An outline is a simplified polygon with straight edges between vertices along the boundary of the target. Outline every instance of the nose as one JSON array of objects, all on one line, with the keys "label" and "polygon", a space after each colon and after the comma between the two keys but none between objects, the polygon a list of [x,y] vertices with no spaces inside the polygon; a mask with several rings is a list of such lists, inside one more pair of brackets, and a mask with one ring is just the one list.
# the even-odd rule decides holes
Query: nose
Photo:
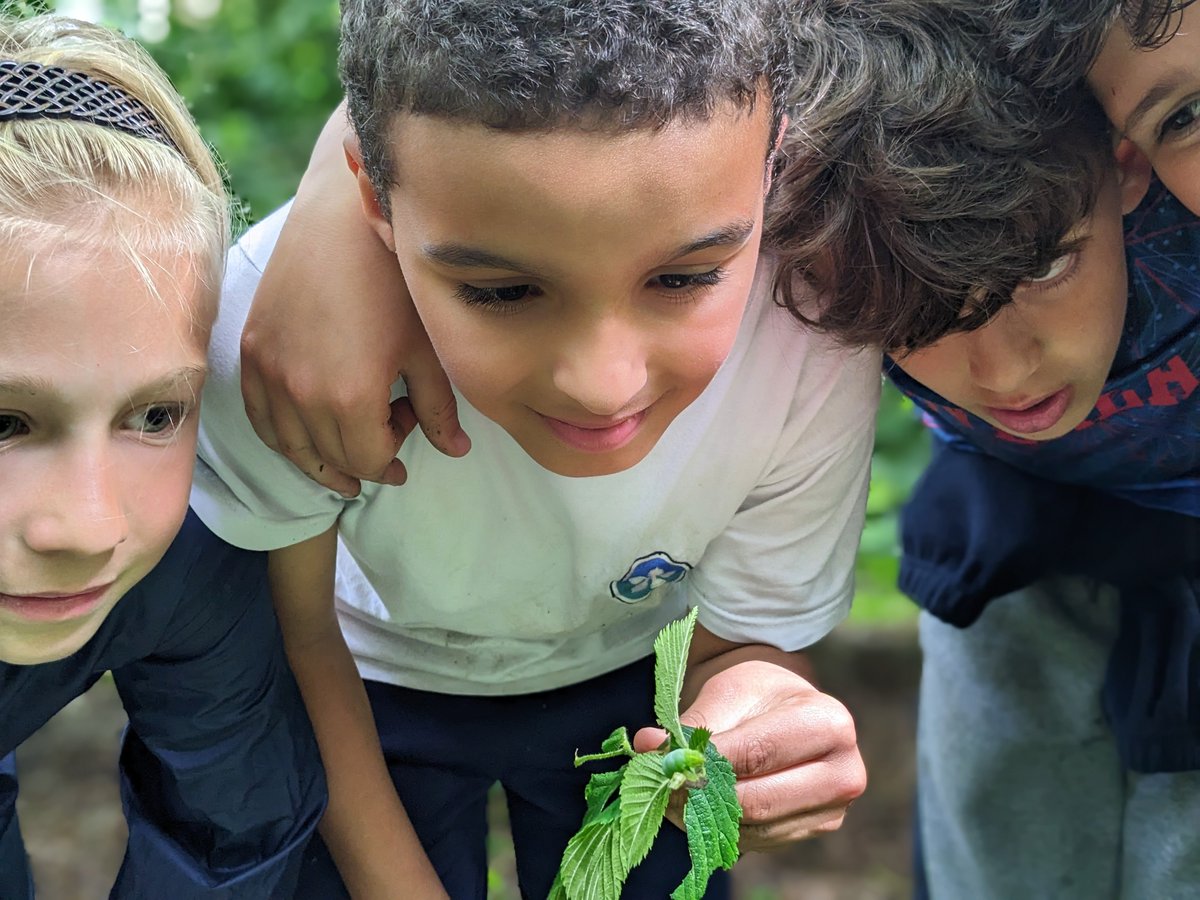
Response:
[{"label": "nose", "polygon": [[128,538],[129,530],[119,475],[105,447],[91,447],[57,455],[46,472],[42,489],[38,493],[35,510],[25,526],[25,544],[37,553],[97,556],[109,553]]},{"label": "nose", "polygon": [[563,350],[556,362],[553,377],[555,388],[593,415],[610,416],[633,411],[630,406],[647,384],[648,376],[646,353],[641,333],[614,317],[608,317],[583,325],[576,339],[563,342]]},{"label": "nose", "polygon": [[1042,362],[1042,347],[1035,333],[1013,308],[1004,310],[985,326],[966,334],[970,374],[976,385],[994,394],[1010,396],[1020,394]]}]

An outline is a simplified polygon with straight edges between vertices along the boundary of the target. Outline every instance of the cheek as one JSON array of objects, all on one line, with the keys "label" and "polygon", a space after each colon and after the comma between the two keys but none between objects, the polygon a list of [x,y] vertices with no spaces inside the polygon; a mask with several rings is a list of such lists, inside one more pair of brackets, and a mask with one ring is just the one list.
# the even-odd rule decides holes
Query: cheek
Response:
[{"label": "cheek", "polygon": [[130,531],[140,536],[139,554],[160,553],[172,542],[186,514],[193,474],[195,445],[195,427],[193,423],[190,435],[180,435],[178,441],[166,448],[138,448],[127,461],[130,476],[126,483],[127,509],[134,524]]},{"label": "cheek", "polygon": [[892,357],[898,366],[909,376],[928,389],[949,400],[956,402],[969,369],[966,361],[965,350],[959,348],[958,336],[952,335],[944,338],[935,345],[902,357]]}]

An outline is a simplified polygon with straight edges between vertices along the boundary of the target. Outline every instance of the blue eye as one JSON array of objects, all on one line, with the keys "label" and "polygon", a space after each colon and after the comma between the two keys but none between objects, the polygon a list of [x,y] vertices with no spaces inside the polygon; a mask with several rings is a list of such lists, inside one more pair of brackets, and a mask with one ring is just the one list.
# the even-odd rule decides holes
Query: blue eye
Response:
[{"label": "blue eye", "polygon": [[157,435],[175,432],[181,426],[187,411],[182,404],[156,404],[145,407],[126,420],[127,427],[143,435]]},{"label": "blue eye", "polygon": [[0,442],[10,440],[29,431],[27,424],[17,415],[9,413],[0,413]]}]

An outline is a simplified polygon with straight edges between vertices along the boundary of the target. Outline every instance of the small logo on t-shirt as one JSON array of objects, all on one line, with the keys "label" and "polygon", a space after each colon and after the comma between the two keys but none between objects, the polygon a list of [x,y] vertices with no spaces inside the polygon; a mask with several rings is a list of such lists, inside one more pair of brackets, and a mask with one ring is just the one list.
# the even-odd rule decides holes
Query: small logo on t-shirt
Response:
[{"label": "small logo on t-shirt", "polygon": [[610,583],[610,590],[614,598],[626,603],[636,603],[642,601],[656,589],[664,584],[681,581],[692,567],[689,563],[676,561],[666,552],[658,551],[635,560],[622,578]]}]

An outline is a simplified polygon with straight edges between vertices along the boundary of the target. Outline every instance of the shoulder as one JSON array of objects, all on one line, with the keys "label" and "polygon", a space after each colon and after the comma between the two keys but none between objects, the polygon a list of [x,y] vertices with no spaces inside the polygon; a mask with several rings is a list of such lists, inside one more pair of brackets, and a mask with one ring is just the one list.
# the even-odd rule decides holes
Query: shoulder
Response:
[{"label": "shoulder", "polygon": [[220,539],[190,509],[179,533],[167,553],[151,573],[135,588],[137,609],[128,610],[142,622],[148,619],[158,623],[159,638],[152,652],[159,654],[204,641],[206,634],[222,634],[240,619],[247,607],[267,593],[265,554],[238,548]]}]

